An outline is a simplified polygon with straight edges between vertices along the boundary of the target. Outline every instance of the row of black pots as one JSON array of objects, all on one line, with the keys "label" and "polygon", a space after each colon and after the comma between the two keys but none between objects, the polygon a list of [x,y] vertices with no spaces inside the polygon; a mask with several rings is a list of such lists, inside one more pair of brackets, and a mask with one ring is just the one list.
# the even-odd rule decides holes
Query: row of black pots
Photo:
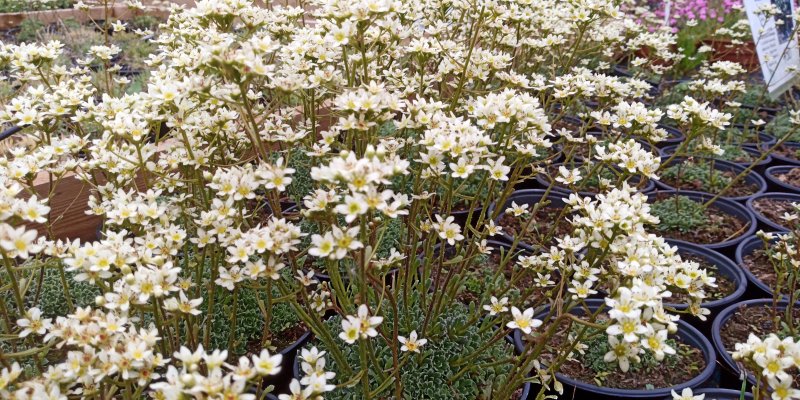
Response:
[{"label": "row of black pots", "polygon": [[[721,196],[722,198],[748,204],[748,208],[752,208],[752,202],[763,197],[780,198],[785,200],[800,201],[800,197],[795,198],[794,194],[800,194],[800,188],[788,184],[778,179],[777,174],[785,173],[794,168],[793,166],[775,166],[764,169],[763,177],[753,169],[745,175],[742,181],[758,188],[755,192],[744,196]],[[656,189],[663,191],[677,189],[661,181],[648,180],[642,183],[638,178],[634,178],[629,181],[631,185],[639,187],[639,191],[646,194],[651,193]],[[743,173],[748,168],[744,165],[722,160],[714,160],[714,168],[719,171],[729,171],[736,175]],[[550,179],[545,175],[539,173],[534,180],[524,182],[516,187],[522,189],[533,189],[550,187]],[[787,230],[765,218],[756,212],[759,224],[763,228],[770,230]],[[470,212],[462,211],[454,214],[459,222],[463,224]],[[566,193],[572,192],[569,188],[557,184],[552,187],[558,191]],[[578,195],[592,197],[597,193],[589,191],[579,191]],[[681,163],[687,160],[683,157],[675,157],[670,164]],[[478,221],[474,216],[481,212],[482,208],[476,208],[473,212],[473,221]],[[772,160],[768,157],[759,164],[765,166]],[[584,164],[578,162],[569,167],[579,167]],[[557,167],[565,164],[557,163],[552,167]],[[664,155],[662,160],[667,160],[668,156]],[[756,149],[747,149],[756,153]],[[785,192],[785,195],[779,192]]]},{"label": "row of black pots", "polygon": [[[772,157],[768,156],[744,175],[740,182],[758,187],[755,192],[745,196],[721,196],[728,199],[743,202],[756,195],[760,195],[768,190],[767,180],[761,176],[760,171],[766,171],[767,167],[772,161]],[[729,172],[737,176],[745,172],[750,165],[745,163],[735,163],[723,160],[713,159],[713,165],[714,169],[721,172]],[[663,190],[677,190],[663,181],[651,181],[641,182],[639,177],[634,177],[628,182],[633,186],[637,186],[642,193],[648,193],[657,188]],[[543,174],[539,174],[531,181],[525,181],[516,186],[521,189],[550,188],[550,178]],[[662,162],[666,162],[674,151],[676,146],[669,146],[661,150]],[[666,167],[676,164],[686,162],[687,158],[678,156],[672,159]],[[583,160],[576,160],[567,166],[571,168],[577,168],[583,166]],[[582,196],[593,197],[596,193],[587,190],[578,192]],[[565,192],[572,192],[569,188],[556,184],[553,188]],[[758,150],[751,148],[744,149],[755,156],[760,156]],[[711,159],[694,156],[693,160],[705,160],[712,161]],[[566,164],[560,163],[553,163],[551,167],[558,167]]]},{"label": "row of black pots", "polygon": [[[769,165],[773,163],[773,158],[771,155],[767,155],[763,160],[759,162],[754,166],[753,170],[760,173],[764,171],[767,167]],[[661,157],[667,158],[673,155],[678,148],[678,145],[670,145],[672,146],[667,146],[661,149]],[[761,157],[763,153],[754,147],[743,147],[742,150],[747,153],[755,159]],[[731,162],[737,165],[741,166],[745,168],[750,166],[753,162]]]},{"label": "row of black pots", "polygon": [[[786,227],[776,224],[758,212],[752,203],[762,198],[774,198],[800,202],[800,195],[781,193],[764,193],[750,198],[743,204],[723,197],[717,199],[714,203],[715,211],[725,213],[740,219],[747,228],[737,236],[721,242],[715,243],[696,244],[678,240],[669,240],[677,244],[694,245],[721,253],[735,261],[741,244],[749,238],[754,237],[757,230],[784,232],[789,231]],[[545,200],[550,203],[550,207],[563,208],[566,204],[567,193],[559,190],[548,191],[539,189],[516,190],[502,205],[495,218],[495,224],[499,223],[502,211],[510,207],[512,203],[533,205]],[[657,190],[649,194],[649,201],[652,202],[663,196],[681,195],[698,202],[705,202],[710,200],[715,196],[707,193],[687,191],[665,190]],[[515,238],[504,232],[500,239],[508,243],[513,243]],[[532,251],[536,249],[529,244],[520,241],[519,247]],[[492,203],[487,211],[489,216],[493,216],[498,205]]]},{"label": "row of black pots", "polygon": [[[756,192],[745,196],[722,196],[723,198],[740,202],[744,202],[752,196],[766,192],[767,188],[767,183],[759,174],[751,170],[744,175],[741,182],[759,187]],[[720,160],[713,160],[713,168],[718,171],[723,172],[730,172],[737,176],[745,172],[746,167],[731,162]],[[658,188],[665,190],[675,190],[677,189],[661,181],[654,182]],[[687,162],[687,157],[675,157],[666,167],[676,164]],[[704,158],[696,157],[693,160],[701,160]],[[668,157],[661,157],[666,161]],[[711,159],[704,159],[711,162]]]},{"label": "row of black pots", "polygon": [[[757,212],[751,204],[757,197],[748,201],[747,206],[722,198],[713,203],[717,211],[727,213],[743,220],[749,228],[736,237],[719,243],[699,244],[669,238],[669,243],[692,253],[700,255],[717,265],[720,273],[735,281],[740,289],[727,298],[705,304],[704,307],[717,311],[734,302],[743,294],[748,281],[753,285],[752,295],[759,297],[768,296],[772,294],[767,286],[746,269],[738,266],[743,265],[744,256],[763,246],[761,239],[755,235],[760,223],[771,222]],[[565,208],[566,193],[552,190],[549,194],[543,190],[518,190],[508,198],[500,210],[504,210],[512,204],[536,204],[544,200],[550,201],[550,207]],[[712,195],[704,193],[683,191],[660,191],[656,193],[668,196],[679,193],[693,200],[702,202],[711,199]],[[791,195],[780,193],[768,193],[760,196],[791,197],[792,200],[800,201],[800,195]],[[500,240],[512,244],[515,238],[503,232]],[[531,245],[520,241],[518,247],[530,251],[537,250]],[[766,226],[766,231],[787,231],[782,227],[774,228]],[[490,216],[495,211],[496,205],[492,204],[488,210]],[[495,223],[499,223],[500,215],[495,218]],[[651,196],[650,202],[654,200],[656,196]]]},{"label": "row of black pots", "polygon": [[[766,284],[756,278],[748,269],[743,267],[745,256],[764,246],[763,240],[754,234],[758,220],[764,220],[751,207],[755,198],[748,201],[748,207],[731,200],[721,199],[716,203],[718,209],[750,221],[750,228],[741,235],[729,241],[710,245],[699,245],[671,239],[670,244],[676,245],[682,250],[700,254],[718,267],[718,271],[736,283],[736,292],[722,299],[702,305],[711,310],[711,315],[716,316],[711,323],[685,317],[686,324],[696,331],[711,336],[714,340],[714,347],[725,365],[721,382],[732,387],[741,387],[741,382],[736,378],[740,375],[738,368],[722,343],[720,336],[720,328],[734,312],[744,305],[771,303],[771,299],[758,299],[739,302],[744,296],[750,299],[771,296],[772,292]],[[658,393],[654,391],[628,392],[597,387],[593,385],[560,377],[565,386],[582,395],[574,398],[657,398],[663,395],[668,395],[670,390],[678,388],[670,388]],[[534,204],[544,199],[545,190],[526,190],[515,192],[503,206],[508,207],[512,202]],[[565,206],[560,197],[567,195],[559,192],[550,192],[548,199],[553,207]],[[680,191],[680,193],[698,201],[708,200],[712,195]],[[721,392],[708,392],[709,394],[738,395],[739,391],[729,390]],[[791,196],[784,193],[767,193],[759,196]],[[699,387],[688,382],[679,387]],[[724,256],[713,249],[721,249],[730,256]],[[503,239],[510,241],[514,239],[506,234]],[[524,243],[519,247],[532,248]],[[494,205],[489,208],[490,214],[494,209]],[[666,192],[673,194],[678,192]]]},{"label": "row of black pots", "polygon": [[[659,148],[675,145],[678,145],[685,140],[685,136],[681,130],[675,127],[665,124],[658,124],[657,128],[665,131],[667,135],[665,139],[656,143],[655,146]],[[562,121],[577,127],[582,127],[591,124],[578,116],[568,114],[564,114],[557,117],[553,122],[557,122]],[[592,124],[585,129],[587,134],[598,136],[603,134],[607,129],[595,123],[591,123]],[[551,110],[554,113],[560,113],[563,105],[556,103]]]},{"label": "row of black pots", "polygon": [[[703,244],[703,247],[720,252],[733,257],[736,246],[746,237],[754,234],[757,228],[757,220],[754,213],[738,202],[722,197],[715,201],[714,206],[717,210],[734,216],[742,220],[749,227],[741,235],[719,243]],[[546,190],[538,189],[516,190],[505,202],[500,209],[505,210],[514,202],[519,205],[524,204],[536,204],[545,198]],[[705,202],[710,200],[715,196],[707,193],[679,190],[657,190],[648,194],[649,201],[653,202],[660,195],[668,196],[678,194],[699,202]],[[546,198],[553,207],[564,207],[564,200],[568,197],[567,193],[559,190],[551,190]],[[489,216],[493,215],[496,205],[492,203],[488,210]],[[515,239],[503,232],[503,239],[510,242]],[[534,249],[526,244],[520,244],[521,247],[528,246],[529,251]],[[495,223],[499,222],[499,214],[495,221]],[[688,242],[676,241],[684,244]]]},{"label": "row of black pots", "polygon": [[[744,142],[742,146],[754,148],[767,149],[775,145],[779,141],[776,137],[760,130],[764,127],[750,127],[739,125],[733,125],[732,128],[741,130],[758,131],[758,139],[754,141]],[[684,142],[685,136],[680,129],[674,127],[666,124],[659,124],[658,128],[667,132],[667,139],[654,144],[658,149],[670,148],[674,148]],[[769,155],[777,162],[783,164],[800,165],[800,159],[788,157],[778,154],[773,154]],[[571,115],[564,115],[558,118],[576,126],[583,126],[588,123],[581,118]],[[587,134],[596,135],[602,135],[604,130],[599,125],[593,125],[587,128]],[[783,146],[794,149],[800,149],[800,142],[787,141],[783,143]],[[666,154],[671,154],[673,150]]]}]

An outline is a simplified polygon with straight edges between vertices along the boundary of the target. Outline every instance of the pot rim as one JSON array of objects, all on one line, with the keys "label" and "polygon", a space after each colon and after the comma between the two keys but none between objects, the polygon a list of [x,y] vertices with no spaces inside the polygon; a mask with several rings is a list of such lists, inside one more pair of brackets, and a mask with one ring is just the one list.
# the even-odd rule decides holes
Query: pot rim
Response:
[{"label": "pot rim", "polygon": [[[666,157],[673,155],[675,150],[680,146],[678,145],[670,145],[662,148],[660,153],[662,160]],[[760,156],[761,152],[757,148],[746,145],[742,145],[742,150],[751,154],[757,154]],[[760,166],[766,165],[772,162],[772,155],[768,154],[763,160],[755,165]],[[724,160],[716,160],[719,161],[724,161],[738,165],[746,167],[751,165],[754,163],[747,163],[743,162],[741,163]]]},{"label": "pot rim", "polygon": [[[701,256],[707,261],[716,265],[720,274],[723,270],[730,272],[729,279],[733,280],[736,285],[736,289],[728,295],[720,299],[701,303],[702,307],[711,309],[714,308],[718,309],[738,301],[744,294],[748,285],[748,279],[744,272],[741,268],[728,257],[723,255],[714,249],[706,248],[700,245],[680,241],[672,239],[665,239],[672,246],[678,246],[679,250],[687,250],[696,256]],[[679,309],[687,309],[689,304],[672,303],[666,303],[663,305]]]},{"label": "pot rim", "polygon": [[796,202],[800,202],[800,194],[779,192],[767,192],[755,195],[748,199],[745,204],[756,217],[758,221],[769,227],[776,232],[787,232],[791,229],[781,225],[769,219],[758,211],[754,206],[755,201],[766,198],[776,198],[781,199],[782,197],[786,200],[795,200]]},{"label": "pot rim", "polygon": [[[768,296],[773,296],[773,290],[764,282],[759,279],[747,268],[743,267],[743,261],[745,253],[745,249],[758,241],[760,245],[762,239],[753,234],[744,239],[736,248],[734,260],[747,277],[748,281],[754,285]],[[775,232],[778,233],[787,233],[785,232]],[[746,254],[750,254],[749,250]]]},{"label": "pot rim", "polygon": [[[541,198],[549,191],[542,189],[522,189],[520,190],[514,190],[505,201],[503,205],[509,204],[517,198],[525,196],[529,196],[538,197],[540,202]],[[550,189],[547,199],[556,202],[564,203],[569,196],[568,194],[556,189]],[[503,231],[500,236],[499,240],[508,243],[513,243],[515,239],[510,235],[504,231]],[[535,247],[520,240],[518,243],[518,248],[530,251],[536,250]],[[487,216],[491,217],[497,207],[497,201],[493,201],[487,208]],[[502,216],[502,211],[493,221],[497,224]],[[526,202],[522,204],[533,204]]]},{"label": "pot rim", "polygon": [[[767,184],[763,177],[751,170],[743,179],[744,182],[750,182],[756,184],[759,188],[756,192],[745,196],[739,196],[735,197],[727,196],[721,196],[721,198],[737,201],[745,201],[749,198],[767,191]],[[694,160],[705,160],[714,161],[714,165],[715,169],[719,170],[718,166],[725,167],[725,170],[732,170],[738,174],[747,169],[741,165],[727,161],[704,157],[695,157]],[[679,190],[683,192],[683,190],[671,186],[660,180],[656,180],[655,183],[657,187],[667,190]],[[686,157],[676,157],[671,161],[670,165],[686,160]],[[662,162],[668,159],[662,156]],[[707,193],[698,191],[698,193]],[[716,195],[712,193],[708,193],[712,195]]]},{"label": "pot rim", "polygon": [[[800,166],[800,159],[792,159],[776,153],[772,153],[771,155],[775,161],[776,160],[781,161],[782,163],[796,166]],[[800,142],[795,142],[787,141],[782,144],[789,147],[800,148]]]},{"label": "pot rim", "polygon": [[[597,192],[597,193],[586,191],[581,191],[577,192],[573,191],[567,187],[559,185],[553,185],[553,190],[558,192],[567,194],[576,193],[582,197],[589,197],[593,198],[603,192]],[[649,193],[656,189],[656,184],[654,180],[649,178],[644,178],[640,175],[636,175],[631,178],[639,178],[639,184],[643,178],[647,182],[644,187],[637,190],[641,193]],[[546,187],[550,186],[550,182],[548,182],[543,174],[540,173],[536,175],[535,180],[541,185]],[[577,166],[582,166],[588,164],[593,161],[588,162],[585,160],[574,160],[573,164]],[[549,164],[549,167],[556,167],[564,165],[566,164],[563,162]],[[607,166],[611,168],[615,166]]]},{"label": "pot rim", "polygon": [[800,166],[796,165],[775,165],[767,168],[764,172],[764,177],[768,182],[780,187],[781,188],[790,192],[785,193],[800,193],[800,188],[781,181],[775,176],[775,173],[787,172],[792,169],[800,167]]},{"label": "pot rim", "polygon": [[[732,239],[721,242],[706,244],[694,243],[678,239],[669,239],[677,243],[688,243],[719,251],[725,248],[736,246],[748,237],[754,234],[757,229],[757,219],[749,209],[742,204],[728,198],[720,197],[711,206],[721,205],[725,207],[716,207],[727,214],[739,217],[749,224],[749,228],[738,236]],[[708,193],[692,191],[678,190],[658,190],[648,195],[648,201],[652,204],[655,200],[655,196],[661,194],[674,195],[682,195],[694,200],[706,201],[711,199],[715,196]],[[734,213],[724,209],[728,208],[736,209],[739,213]]]}]

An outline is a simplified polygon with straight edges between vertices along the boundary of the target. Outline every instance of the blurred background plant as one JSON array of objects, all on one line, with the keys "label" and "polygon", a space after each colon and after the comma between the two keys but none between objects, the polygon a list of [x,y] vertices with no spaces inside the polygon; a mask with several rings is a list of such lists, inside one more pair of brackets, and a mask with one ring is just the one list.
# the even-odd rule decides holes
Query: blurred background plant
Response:
[{"label": "blurred background plant", "polygon": [[70,8],[74,6],[75,0],[0,0],[0,13],[8,13],[32,11],[41,11]]}]

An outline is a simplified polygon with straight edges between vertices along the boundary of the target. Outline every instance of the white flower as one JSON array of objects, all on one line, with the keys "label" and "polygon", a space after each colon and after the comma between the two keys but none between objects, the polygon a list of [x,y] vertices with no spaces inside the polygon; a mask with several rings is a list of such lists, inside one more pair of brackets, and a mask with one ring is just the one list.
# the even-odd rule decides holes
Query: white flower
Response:
[{"label": "white flower", "polygon": [[559,166],[559,173],[555,180],[565,185],[573,185],[581,180],[581,173],[580,169],[576,168],[570,170],[563,166]]},{"label": "white flower", "polygon": [[409,352],[414,352],[419,353],[421,347],[427,343],[427,339],[418,339],[418,335],[415,330],[410,333],[408,339],[402,336],[398,336],[399,342],[403,344],[400,351]]},{"label": "white flower", "polygon": [[704,400],[706,394],[694,395],[691,388],[684,388],[680,395],[673,390],[671,392],[673,400]]},{"label": "white flower", "polygon": [[52,324],[50,318],[42,319],[42,312],[37,306],[28,310],[25,317],[17,320],[17,326],[18,326],[24,329],[19,333],[19,337],[26,337],[32,333],[39,335],[43,335],[51,328]]},{"label": "white flower", "polygon": [[529,308],[522,312],[516,307],[512,307],[511,310],[513,320],[507,323],[506,327],[513,329],[519,329],[526,334],[530,334],[532,330],[542,325],[544,323],[540,320],[533,318],[534,308]]},{"label": "white flower", "polygon": [[484,305],[483,308],[484,310],[488,311],[490,316],[494,316],[500,313],[503,313],[509,310],[507,306],[508,302],[508,297],[503,297],[502,299],[498,300],[495,296],[491,296],[491,305]]},{"label": "white flower", "polygon": [[383,322],[383,317],[379,316],[369,316],[369,308],[363,304],[359,306],[358,313],[358,318],[361,323],[360,330],[361,338],[365,339],[368,337],[374,337],[379,334],[375,328]]},{"label": "white flower", "polygon": [[493,180],[500,181],[508,181],[508,174],[512,169],[502,163],[506,160],[504,156],[497,159],[489,164],[488,169],[489,173],[489,177]]},{"label": "white flower", "polygon": [[346,319],[342,319],[341,323],[342,327],[342,332],[338,335],[342,340],[349,344],[354,344],[359,337],[359,330],[361,325],[361,321],[354,317],[348,316]]},{"label": "white flower", "polygon": [[592,288],[594,282],[591,280],[587,280],[583,282],[580,282],[573,280],[571,285],[572,286],[568,288],[568,292],[573,293],[573,299],[585,299],[589,296],[598,293],[597,291]]},{"label": "white flower", "polygon": [[312,241],[312,246],[309,250],[309,254],[313,256],[322,258],[330,256],[333,252],[335,248],[335,242],[333,236],[330,232],[326,232],[324,236],[314,234],[311,239]]},{"label": "white flower", "polygon": [[526,214],[530,211],[528,211],[529,205],[527,204],[518,205],[516,202],[512,201],[511,207],[507,208],[505,211],[506,214],[510,214],[516,217],[520,216],[521,215]]},{"label": "white flower", "polygon": [[456,219],[452,216],[448,216],[445,220],[439,215],[435,215],[437,223],[432,226],[439,232],[439,237],[446,240],[449,245],[454,245],[456,241],[460,241],[464,239],[464,237],[461,233],[461,227],[453,221]]},{"label": "white flower", "polygon": [[281,369],[282,355],[280,354],[270,355],[269,351],[265,349],[262,349],[261,354],[253,356],[253,365],[257,373],[262,376],[271,375],[275,375],[279,373]]},{"label": "white flower", "polygon": [[344,231],[334,225],[333,230],[333,237],[335,241],[336,249],[331,258],[342,259],[347,255],[348,251],[363,248],[363,243],[357,240],[358,235],[360,231],[360,227],[356,226],[348,229]]},{"label": "white flower", "polygon": [[458,159],[457,163],[450,163],[449,166],[452,171],[453,171],[452,176],[456,178],[460,178],[464,179],[470,176],[475,170],[475,166],[468,161],[464,157]]},{"label": "white flower", "polygon": [[174,298],[169,298],[164,301],[164,309],[171,311],[176,311],[187,314],[196,315],[202,314],[198,308],[203,301],[202,297],[195,299],[189,300],[184,291],[180,291],[179,296],[180,300]]},{"label": "white flower", "polygon": [[345,215],[345,219],[348,224],[353,221],[360,215],[366,213],[369,209],[369,205],[361,195],[354,196],[346,196],[343,204],[338,205],[335,207],[335,211],[340,214]]},{"label": "white flower", "polygon": [[26,230],[25,226],[14,228],[6,224],[0,224],[0,246],[12,257],[28,258],[30,254],[39,252],[43,247],[35,242],[38,234],[36,230]]},{"label": "white flower", "polygon": [[773,391],[771,396],[772,400],[781,400],[800,399],[800,390],[793,387],[793,378],[790,376],[783,378],[772,378],[768,379],[768,383]]},{"label": "white flower", "polygon": [[642,324],[640,318],[637,316],[633,318],[629,317],[623,317],[616,320],[614,324],[610,325],[606,330],[606,334],[615,336],[618,335],[623,335],[625,341],[630,342],[635,342],[639,341],[639,335],[647,334],[647,328]]},{"label": "white flower", "polygon": [[309,399],[312,395],[312,390],[310,387],[305,389],[301,389],[300,382],[296,379],[292,379],[292,380],[289,386],[290,394],[279,394],[278,397],[279,400],[304,400]]},{"label": "white flower", "polygon": [[654,353],[657,361],[663,360],[666,354],[673,355],[676,353],[675,349],[671,347],[666,343],[668,331],[666,329],[662,329],[655,331],[652,326],[649,326],[641,341],[642,347],[648,349]]},{"label": "white flower", "polygon": [[639,362],[639,349],[632,343],[625,341],[619,341],[615,336],[609,336],[608,341],[610,349],[604,356],[604,362],[610,362],[617,361],[622,371],[625,372],[629,371],[631,361],[635,362]]}]

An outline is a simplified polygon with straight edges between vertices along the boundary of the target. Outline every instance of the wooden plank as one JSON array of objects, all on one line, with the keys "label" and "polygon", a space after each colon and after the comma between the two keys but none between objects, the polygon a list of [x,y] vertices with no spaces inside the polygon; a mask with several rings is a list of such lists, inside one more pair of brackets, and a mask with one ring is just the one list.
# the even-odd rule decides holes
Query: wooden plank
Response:
[{"label": "wooden plank", "polygon": [[[51,209],[49,217],[53,234],[53,238],[66,240],[81,239],[81,241],[90,241],[96,239],[96,232],[101,221],[100,217],[86,214],[88,200],[91,189],[91,185],[75,178],[73,174],[63,178],[58,182],[54,184],[54,192],[50,198],[49,205]],[[35,190],[39,198],[47,199],[52,187],[47,173],[40,173],[35,180]],[[31,229],[36,229],[42,237],[48,234],[45,224],[29,223],[25,225]]]},{"label": "wooden plank", "polygon": [[[95,20],[105,20],[107,16],[105,7],[91,7],[87,10],[66,9],[12,13],[0,13],[0,30],[8,30],[19,26],[23,21],[28,19],[35,20],[47,25],[66,20],[74,20],[81,23],[86,23]],[[117,20],[128,20],[141,15],[150,15],[162,18],[166,18],[169,14],[168,9],[161,7],[155,7],[142,10],[136,10],[123,6],[114,6],[108,8],[108,17]]]}]

